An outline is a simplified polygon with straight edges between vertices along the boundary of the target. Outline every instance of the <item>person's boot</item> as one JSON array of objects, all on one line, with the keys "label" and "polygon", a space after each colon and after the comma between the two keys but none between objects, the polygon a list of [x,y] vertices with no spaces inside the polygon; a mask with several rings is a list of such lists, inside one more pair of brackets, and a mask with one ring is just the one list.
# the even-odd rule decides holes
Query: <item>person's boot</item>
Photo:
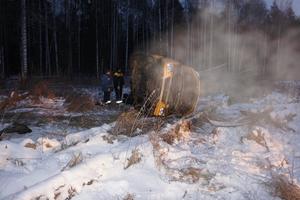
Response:
[{"label": "person's boot", "polygon": [[116,101],[117,104],[120,104],[124,102],[121,100]]}]

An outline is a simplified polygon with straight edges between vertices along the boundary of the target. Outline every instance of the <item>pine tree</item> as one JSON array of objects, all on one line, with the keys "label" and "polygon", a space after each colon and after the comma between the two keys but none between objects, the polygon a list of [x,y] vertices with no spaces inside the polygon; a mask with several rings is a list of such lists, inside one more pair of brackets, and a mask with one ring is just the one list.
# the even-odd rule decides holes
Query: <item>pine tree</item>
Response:
[{"label": "pine tree", "polygon": [[27,77],[28,66],[27,53],[27,25],[26,18],[27,20],[26,7],[26,0],[21,0],[21,54],[22,60],[21,75],[22,79],[26,79]]}]

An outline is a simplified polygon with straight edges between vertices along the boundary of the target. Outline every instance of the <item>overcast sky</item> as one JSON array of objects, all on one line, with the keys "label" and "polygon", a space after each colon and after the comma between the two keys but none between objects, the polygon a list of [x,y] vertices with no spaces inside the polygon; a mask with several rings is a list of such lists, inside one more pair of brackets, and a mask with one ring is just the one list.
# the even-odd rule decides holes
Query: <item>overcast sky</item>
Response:
[{"label": "overcast sky", "polygon": [[[299,17],[300,15],[300,0],[293,0],[293,8],[295,12]],[[273,2],[273,0],[266,0],[268,6],[271,6]]]}]

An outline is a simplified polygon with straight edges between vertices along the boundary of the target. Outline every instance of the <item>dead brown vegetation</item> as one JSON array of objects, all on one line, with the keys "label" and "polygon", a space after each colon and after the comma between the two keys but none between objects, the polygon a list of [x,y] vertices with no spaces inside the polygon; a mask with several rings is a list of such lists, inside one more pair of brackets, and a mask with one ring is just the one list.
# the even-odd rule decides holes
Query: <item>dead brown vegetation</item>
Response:
[{"label": "dead brown vegetation", "polygon": [[19,101],[23,100],[28,97],[28,94],[20,94],[20,93],[16,91],[12,91],[9,96],[9,97],[5,99],[1,102],[0,103],[0,111],[4,111],[5,109],[9,109],[15,107]]},{"label": "dead brown vegetation", "polygon": [[273,177],[272,182],[272,186],[274,187],[275,191],[275,195],[285,200],[300,200],[300,187],[299,185],[292,182],[286,177],[282,175],[277,176]]},{"label": "dead brown vegetation", "polygon": [[33,143],[26,143],[24,146],[24,147],[29,148],[36,149],[37,145]]},{"label": "dead brown vegetation", "polygon": [[265,136],[262,130],[260,129],[256,129],[258,130],[254,130],[246,135],[245,137],[242,137],[242,142],[245,139],[254,141],[260,145],[267,148],[268,150],[268,146],[267,143],[265,139]]},{"label": "dead brown vegetation", "polygon": [[88,96],[84,95],[77,95],[79,96],[74,96],[70,101],[70,102],[67,107],[67,111],[72,112],[85,112],[93,110],[95,108],[95,104],[93,100]]},{"label": "dead brown vegetation", "polygon": [[27,98],[28,97],[35,103],[40,103],[40,97],[51,98],[51,99],[55,98],[55,96],[54,91],[49,88],[49,83],[46,81],[41,81],[34,85],[29,91],[29,93],[20,94],[17,90],[10,93],[9,97],[0,102],[0,111],[4,111],[6,109],[14,108],[17,104],[19,102]]},{"label": "dead brown vegetation", "polygon": [[35,100],[38,100],[39,97],[43,97],[52,99],[55,98],[55,94],[54,91],[49,88],[49,82],[47,81],[41,81],[36,84],[35,84],[31,90],[31,94]]},{"label": "dead brown vegetation", "polygon": [[125,167],[123,168],[126,169],[127,169],[131,166],[140,162],[142,157],[142,155],[139,151],[138,149],[134,149],[133,151],[132,149],[132,153],[130,157],[130,158],[127,159],[127,163]]},{"label": "dead brown vegetation", "polygon": [[201,169],[200,169],[193,167],[187,167],[189,168],[185,168],[178,171],[179,172],[179,176],[178,177],[174,177],[173,181],[178,181],[190,183],[195,183],[199,181],[202,176]]},{"label": "dead brown vegetation", "polygon": [[191,126],[192,125],[191,121],[185,120],[181,121],[181,122],[176,124],[174,128],[173,128],[168,132],[164,134],[160,135],[163,141],[171,145],[176,141],[178,141],[182,140],[186,141],[188,140],[190,136]]},{"label": "dead brown vegetation", "polygon": [[[112,134],[117,135],[125,135],[131,137],[138,135],[141,133],[145,133],[156,128],[156,123],[157,125],[158,119],[156,118],[146,118],[140,114],[137,110],[132,109],[126,112],[124,112],[120,115],[116,121],[116,125],[114,126],[112,130]],[[139,131],[136,130],[140,129],[139,130]]]},{"label": "dead brown vegetation", "polygon": [[116,138],[114,136],[110,135],[105,135],[101,137],[103,138],[102,139],[108,143],[111,144],[115,143],[113,142]]},{"label": "dead brown vegetation", "polygon": [[[203,172],[203,170],[197,167],[192,166],[192,164],[189,166],[185,166],[181,167],[179,166],[175,168],[170,166],[170,163],[175,162],[177,162],[177,160],[173,160],[169,158],[168,157],[168,153],[169,149],[168,148],[163,146],[162,139],[157,132],[153,132],[150,136],[150,141],[153,147],[153,154],[155,161],[156,164],[159,169],[162,169],[170,181],[176,181],[188,183],[190,184],[198,182],[201,178],[206,180],[210,179],[210,176],[207,172]],[[182,159],[185,159],[187,162],[192,163],[200,163],[200,162],[197,158],[191,157],[186,157]]]}]

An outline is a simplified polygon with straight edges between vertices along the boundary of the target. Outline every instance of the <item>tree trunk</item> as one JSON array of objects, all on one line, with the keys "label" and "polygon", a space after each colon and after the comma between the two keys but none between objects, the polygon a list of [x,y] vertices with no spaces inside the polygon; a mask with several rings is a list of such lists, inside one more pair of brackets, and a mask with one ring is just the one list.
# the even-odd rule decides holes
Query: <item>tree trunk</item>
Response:
[{"label": "tree trunk", "polygon": [[44,11],[45,27],[45,63],[46,71],[46,75],[50,76],[51,75],[50,58],[49,42],[49,38],[48,23],[48,13],[47,2],[48,1],[44,0]]},{"label": "tree trunk", "polygon": [[96,15],[95,13],[96,21],[95,20],[96,25],[95,23],[96,29],[95,27],[96,31],[96,76],[98,80],[100,76],[99,72],[100,74],[99,69],[99,45],[98,30],[98,1],[95,1],[95,11]]},{"label": "tree trunk", "polygon": [[170,53],[170,57],[173,58],[174,56],[174,49],[173,51],[174,47],[174,10],[175,12],[174,4],[174,0],[172,0],[172,10],[171,25],[171,40],[170,44],[171,48]]},{"label": "tree trunk", "polygon": [[126,45],[125,60],[125,70],[127,73],[128,69],[128,59],[129,43],[129,0],[127,0],[127,6],[126,21]]},{"label": "tree trunk", "polygon": [[159,51],[161,55],[162,53],[162,23],[161,8],[161,0],[159,0],[159,49],[160,47]]},{"label": "tree trunk", "polygon": [[39,69],[40,67],[39,71],[40,75],[43,75],[43,49],[42,44],[43,46],[42,41],[42,19],[41,21],[42,17],[42,8],[41,1],[43,0],[39,0],[39,15],[38,15],[40,20],[39,21]]},{"label": "tree trunk", "polygon": [[212,67],[213,53],[213,38],[214,22],[213,10],[214,8],[214,0],[212,0],[211,4],[210,23],[210,39],[209,54],[209,67]]},{"label": "tree trunk", "polygon": [[73,59],[72,54],[72,42],[71,25],[71,0],[67,0],[67,24],[68,40],[68,74],[71,75],[72,73],[72,63]]},{"label": "tree trunk", "polygon": [[4,47],[2,46],[0,46],[0,59],[1,73],[1,78],[4,79],[5,77],[5,71],[4,56]]},{"label": "tree trunk", "polygon": [[78,0],[78,8],[79,12],[78,17],[78,24],[77,37],[78,41],[77,41],[78,57],[78,61],[77,59],[78,65],[78,72],[80,75],[81,69],[81,13],[82,15],[81,10],[81,0]]},{"label": "tree trunk", "polygon": [[27,55],[27,38],[26,15],[26,0],[21,0],[21,55],[22,59],[21,60],[21,75],[22,79],[26,79],[27,77],[28,66]]},{"label": "tree trunk", "polygon": [[4,55],[4,26],[5,28],[4,23],[2,20],[4,19],[3,15],[4,9],[4,5],[1,4],[1,1],[0,3],[0,21],[1,19],[0,24],[0,68],[1,66],[0,78],[4,79],[5,77],[5,72]]},{"label": "tree trunk", "polygon": [[53,0],[52,9],[53,27],[53,37],[54,43],[55,59],[55,68],[56,74],[58,77],[59,73],[59,69],[58,54],[57,37],[56,20],[55,14],[56,10],[56,0]]}]

